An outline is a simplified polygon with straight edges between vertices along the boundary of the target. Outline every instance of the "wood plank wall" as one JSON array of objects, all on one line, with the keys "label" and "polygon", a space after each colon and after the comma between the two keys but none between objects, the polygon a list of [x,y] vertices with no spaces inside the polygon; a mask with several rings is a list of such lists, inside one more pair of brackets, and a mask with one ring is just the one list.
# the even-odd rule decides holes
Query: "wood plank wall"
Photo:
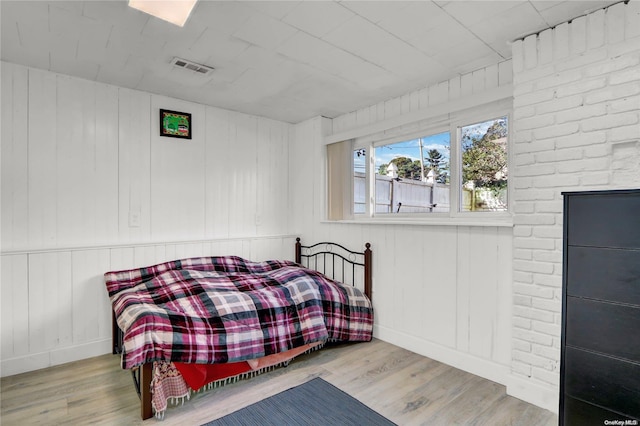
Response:
[{"label": "wood plank wall", "polygon": [[[108,352],[110,335],[110,311],[102,274],[109,270],[136,267],[189,256],[235,254],[256,260],[271,258],[293,258],[293,238],[289,234],[289,196],[288,147],[291,128],[290,124],[42,71],[2,62],[1,279],[1,375],[8,375]],[[159,137],[159,108],[190,112],[193,116],[193,140]]]},{"label": "wood plank wall", "polygon": [[306,178],[292,184],[292,198],[297,200],[293,210],[294,231],[300,232],[306,241],[333,240],[354,248],[370,241],[373,249],[373,297],[376,316],[376,335],[384,340],[504,384],[509,380],[511,357],[511,310],[512,228],[499,226],[477,226],[389,224],[335,223],[325,221],[323,197],[326,174],[324,167],[324,137],[333,133],[344,132],[422,109],[480,94],[511,83],[511,62],[507,61],[358,111],[334,119],[318,118],[296,125],[291,146],[291,173]]}]

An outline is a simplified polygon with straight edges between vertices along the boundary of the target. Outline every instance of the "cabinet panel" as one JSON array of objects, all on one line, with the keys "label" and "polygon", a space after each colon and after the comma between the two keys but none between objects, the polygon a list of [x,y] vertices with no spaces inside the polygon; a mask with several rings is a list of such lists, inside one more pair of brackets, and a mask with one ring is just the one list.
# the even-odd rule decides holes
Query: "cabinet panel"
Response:
[{"label": "cabinet panel", "polygon": [[640,365],[600,355],[571,347],[567,347],[565,351],[565,396],[571,396],[598,405],[634,418],[640,418]]},{"label": "cabinet panel", "polygon": [[640,305],[640,250],[626,250],[568,246],[568,261],[571,268],[567,273],[567,295],[585,297]]},{"label": "cabinet panel", "polygon": [[568,297],[566,313],[566,344],[599,352],[633,361],[640,362],[640,307],[636,308],[632,307],[572,297]]},{"label": "cabinet panel", "polygon": [[566,426],[604,425],[605,420],[611,421],[616,420],[622,421],[631,419],[631,418],[593,405],[568,396],[565,400],[564,413],[563,421]]},{"label": "cabinet panel", "polygon": [[639,192],[621,193],[611,192],[605,192],[601,194],[577,195],[569,196],[568,203],[570,214],[568,221],[568,245],[627,248],[638,248],[640,244],[640,196],[628,196]]}]

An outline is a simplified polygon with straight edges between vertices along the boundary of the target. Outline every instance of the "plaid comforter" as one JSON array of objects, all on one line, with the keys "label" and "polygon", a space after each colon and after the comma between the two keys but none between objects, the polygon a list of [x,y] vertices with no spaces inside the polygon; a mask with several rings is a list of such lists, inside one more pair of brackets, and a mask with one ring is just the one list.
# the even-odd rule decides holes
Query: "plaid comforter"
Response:
[{"label": "plaid comforter", "polygon": [[372,339],[373,313],[369,299],[358,289],[340,284],[315,271],[310,270],[290,261],[251,262],[235,256],[223,256],[183,259],[143,268],[105,273],[105,281],[119,327],[124,331],[122,367],[128,369],[147,362],[160,360],[188,363],[219,363],[243,361],[282,352],[306,344],[319,341],[368,341]]}]

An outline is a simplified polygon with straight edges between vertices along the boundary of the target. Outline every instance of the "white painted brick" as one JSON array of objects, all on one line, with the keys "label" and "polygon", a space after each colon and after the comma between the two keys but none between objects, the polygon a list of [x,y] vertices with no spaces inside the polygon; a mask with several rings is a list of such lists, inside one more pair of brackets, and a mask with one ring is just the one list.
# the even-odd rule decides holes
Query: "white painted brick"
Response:
[{"label": "white painted brick", "polygon": [[558,149],[571,148],[590,145],[599,144],[607,142],[607,133],[603,131],[598,132],[594,132],[582,133],[575,135],[560,137],[555,139],[555,144]]},{"label": "white painted brick", "polygon": [[514,293],[524,295],[534,296],[540,298],[548,299],[552,299],[554,295],[554,292],[552,288],[543,287],[534,285],[516,283],[513,287]]},{"label": "white painted brick", "polygon": [[545,127],[554,124],[555,120],[554,116],[550,115],[538,115],[528,118],[522,118],[518,120],[514,120],[515,122],[514,127],[516,131],[535,129],[541,127]]},{"label": "white painted brick", "polygon": [[583,131],[588,132],[614,128],[618,128],[639,123],[638,122],[638,112],[625,112],[627,113],[611,114],[600,117],[595,117],[581,123],[581,127]]},{"label": "white painted brick", "polygon": [[525,106],[527,107],[522,107],[515,109],[514,110],[513,115],[513,119],[517,121],[518,120],[523,118],[532,117],[536,115],[536,108],[533,106]]},{"label": "white painted brick", "polygon": [[537,54],[537,35],[534,34],[529,36],[524,39],[523,43],[524,69],[531,69],[535,67],[538,63]]},{"label": "white painted brick", "polygon": [[515,158],[514,163],[516,166],[520,166],[533,164],[536,162],[535,155],[530,153],[525,153],[527,154],[518,154],[514,156]]},{"label": "white painted brick", "polygon": [[583,158],[583,150],[580,148],[570,148],[566,149],[556,149],[556,150],[540,152],[535,154],[535,162],[539,164],[540,163],[554,163],[562,161],[579,159]]},{"label": "white painted brick", "polygon": [[[528,238],[524,238],[514,237],[514,248],[529,249],[551,250],[555,249],[555,244],[553,240],[547,239],[534,238],[530,237]],[[536,272],[540,272],[549,273],[550,271],[546,266],[540,269],[534,268],[532,269],[526,265],[522,265],[528,267],[525,269],[523,268],[519,269],[523,271]],[[523,216],[535,216],[533,215],[520,215]],[[549,215],[542,215],[545,216],[551,216]]]},{"label": "white painted brick", "polygon": [[532,373],[531,372],[531,366],[527,364],[520,362],[512,362],[511,367],[511,371],[512,373],[530,378]]},{"label": "white painted brick", "polygon": [[599,47],[603,45],[605,40],[605,9],[601,9],[587,16],[587,48],[591,49]]},{"label": "white painted brick", "polygon": [[570,31],[570,54],[575,55],[579,54],[585,51],[587,43],[586,36],[586,25],[587,21],[586,16],[582,16],[572,20],[571,24],[569,25]]},{"label": "white painted brick", "polygon": [[635,96],[631,96],[627,98],[611,101],[607,104],[608,112],[611,113],[616,113],[630,111],[635,111],[640,110],[640,94]]},{"label": "white painted brick", "polygon": [[634,125],[629,126],[620,127],[609,130],[609,141],[616,143],[623,142],[632,141],[640,139],[640,126]]},{"label": "white painted brick", "polygon": [[535,164],[530,166],[522,166],[517,168],[514,173],[517,177],[530,176],[536,176],[547,175],[555,173],[556,169],[555,164]]},{"label": "white painted brick", "polygon": [[562,124],[568,122],[576,121],[593,118],[594,117],[599,117],[607,114],[607,104],[595,104],[593,105],[581,106],[572,110],[567,110],[556,113],[556,124]]},{"label": "white painted brick", "polygon": [[580,55],[571,57],[564,61],[556,63],[556,70],[560,71],[576,69],[583,69],[585,66],[607,60],[609,59],[609,53],[606,47],[600,48],[588,51]]},{"label": "white painted brick", "polygon": [[559,373],[554,371],[549,371],[545,368],[532,368],[532,376],[533,378],[549,384],[556,388],[559,386]]},{"label": "white painted brick", "polygon": [[[562,238],[563,232],[562,226],[560,224],[555,226],[536,226],[533,230],[532,235],[537,238],[547,238],[558,239]],[[557,221],[560,222],[560,220]]]},{"label": "white painted brick", "polygon": [[588,174],[581,177],[581,185],[586,186],[590,186],[592,187],[600,185],[609,185],[611,181],[611,172],[608,171],[604,172],[600,172]]},{"label": "white painted brick", "polygon": [[556,191],[552,189],[524,189],[517,191],[514,195],[514,199],[517,201],[543,200],[545,199],[550,200],[555,199]]},{"label": "white painted brick", "polygon": [[609,56],[614,58],[623,55],[636,55],[640,50],[640,44],[637,37],[633,39],[630,39],[620,43],[609,46]]},{"label": "white painted brick", "polygon": [[545,322],[531,321],[532,330],[552,336],[560,337],[561,333],[561,328],[559,323],[551,323]]},{"label": "white painted brick", "polygon": [[606,15],[607,42],[611,44],[620,42],[624,40],[625,22],[625,5],[622,3],[617,3],[606,9]]},{"label": "white painted brick", "polygon": [[636,81],[640,81],[640,67],[634,67],[636,68],[626,69],[626,70],[613,73],[609,76],[609,80],[610,84],[614,85],[626,83]]},{"label": "white painted brick", "polygon": [[563,123],[565,124],[550,126],[545,128],[537,129],[533,131],[533,135],[536,140],[555,138],[563,136],[570,135],[578,133],[579,129],[579,125],[576,123]]},{"label": "white painted brick", "polygon": [[[556,288],[562,288],[562,278],[561,274],[556,275],[542,274],[534,274],[534,283],[539,285]],[[551,320],[547,322],[552,322]]]},{"label": "white painted brick", "polygon": [[609,159],[585,159],[581,160],[566,161],[561,163],[556,166],[559,173],[568,173],[585,172],[598,171],[605,170],[609,168],[610,163]]},{"label": "white painted brick", "polygon": [[518,74],[517,75],[517,86],[520,86],[522,84],[529,83],[537,85],[539,81],[543,81],[548,79],[555,74],[555,68],[552,64],[535,68],[530,69]]},{"label": "white painted brick", "polygon": [[528,284],[532,284],[533,282],[533,274],[528,272],[518,271],[514,271],[513,274],[513,278],[515,282],[519,283]]},{"label": "white painted brick", "polygon": [[535,205],[537,205],[533,202],[518,202],[520,203],[515,203],[514,207],[514,211],[516,214],[521,213],[528,213],[530,214],[535,212]]},{"label": "white painted brick", "polygon": [[[550,188],[571,187],[579,185],[580,181],[578,176],[564,176],[552,175],[550,176],[541,176],[534,178],[533,186],[537,188]],[[540,210],[537,211],[541,212]]]},{"label": "white painted brick", "polygon": [[570,71],[556,72],[551,74],[547,77],[542,79],[536,82],[536,89],[543,89],[567,85],[571,83],[577,82],[582,80],[583,76],[580,70],[568,70]]},{"label": "white painted brick", "polygon": [[533,92],[535,88],[535,83],[533,82],[524,82],[516,85],[513,90],[513,96],[518,97],[524,94]]},{"label": "white painted brick", "polygon": [[562,253],[558,251],[547,250],[543,251],[539,250],[533,253],[533,260],[537,262],[558,263],[562,263]]},{"label": "white painted brick", "polygon": [[513,132],[512,138],[513,142],[517,144],[522,143],[528,143],[533,141],[533,135],[531,131],[522,130],[524,131]]},{"label": "white painted brick", "polygon": [[576,83],[572,84],[568,84],[557,88],[556,92],[556,96],[560,98],[593,91],[594,90],[603,88],[607,85],[607,81],[605,77],[601,76],[602,77],[595,77],[591,79],[587,80],[581,80]]},{"label": "white painted brick", "polygon": [[[536,212],[539,213],[558,213],[558,214],[563,212],[563,200],[557,199],[559,200],[545,201],[540,201],[536,203]],[[575,180],[575,186],[580,182],[577,176]],[[568,179],[570,177],[566,177],[563,179]],[[555,179],[562,179],[557,177]]]},{"label": "white painted brick", "polygon": [[513,257],[517,259],[524,260],[533,260],[533,254],[532,250],[528,249],[515,249],[513,253]]},{"label": "white painted brick", "polygon": [[[546,273],[550,274],[553,273],[553,264],[547,263],[536,262],[528,261],[514,260],[513,265],[514,263],[514,267],[518,270],[539,273]],[[544,241],[550,241],[548,240],[541,240]]]},{"label": "white painted brick", "polygon": [[514,97],[514,107],[518,107],[536,104],[543,102],[548,101],[554,98],[555,92],[551,89],[541,91],[522,95]]},{"label": "white painted brick", "polygon": [[514,237],[530,237],[532,234],[532,227],[530,226],[526,226],[518,225],[520,226],[515,226],[513,232]]},{"label": "white painted brick", "polygon": [[583,148],[585,158],[594,158],[607,157],[611,155],[612,151],[611,145],[599,145],[594,145]]},{"label": "white painted brick", "polygon": [[554,57],[557,61],[559,59],[566,58],[569,54],[569,23],[563,23],[555,27],[554,33],[554,37],[553,41],[554,47]]},{"label": "white painted brick", "polygon": [[524,178],[520,177],[513,177],[511,181],[514,189],[524,189],[531,188],[533,185],[533,179],[529,177]]},{"label": "white painted brick", "polygon": [[584,95],[584,102],[587,104],[593,104],[613,100],[620,99],[640,94],[640,82],[630,82],[625,84],[609,86]]},{"label": "white painted brick", "polygon": [[[528,341],[534,344],[538,344],[547,346],[551,348],[552,342],[552,337],[544,334],[526,330],[516,329],[514,331],[514,337],[523,340]],[[522,313],[526,314],[524,315],[517,315],[527,318],[525,315],[532,314],[536,317],[535,309],[529,308],[522,308],[518,307],[518,311],[527,311]],[[547,316],[547,314],[553,316],[550,312],[539,311],[543,316]]]},{"label": "white painted brick", "polygon": [[[536,355],[546,358],[552,361],[559,360],[559,351],[551,346],[551,347],[539,345],[533,345],[531,352]],[[549,364],[550,367],[554,364]]]},{"label": "white painted brick", "polygon": [[548,29],[543,31],[539,34],[538,43],[538,60],[540,64],[546,64],[550,63],[553,59],[553,29]]},{"label": "white painted brick", "polygon": [[512,299],[514,305],[519,306],[527,307],[531,307],[532,305],[532,298],[528,296],[516,295],[514,295]]},{"label": "white painted brick", "polygon": [[561,98],[563,99],[553,99],[553,100],[541,103],[535,105],[536,111],[539,114],[543,114],[566,110],[571,109],[582,106],[584,102],[583,95],[574,95],[576,96]]},{"label": "white painted brick", "polygon": [[627,9],[625,15],[626,20],[625,25],[625,37],[627,40],[635,38],[640,36],[640,2],[636,1],[632,1],[627,4]]},{"label": "white painted brick", "polygon": [[616,71],[624,70],[629,68],[634,67],[640,63],[640,57],[637,55],[625,55],[612,58],[606,61],[597,63],[586,67],[583,69],[583,73],[586,78],[598,76],[607,75]]},{"label": "white painted brick", "polygon": [[561,312],[561,302],[558,300],[540,299],[536,298],[532,298],[532,306],[535,308],[550,312],[557,312],[557,313]]},{"label": "white painted brick", "polygon": [[513,339],[513,349],[524,352],[531,352],[531,343],[521,340],[517,339]]}]

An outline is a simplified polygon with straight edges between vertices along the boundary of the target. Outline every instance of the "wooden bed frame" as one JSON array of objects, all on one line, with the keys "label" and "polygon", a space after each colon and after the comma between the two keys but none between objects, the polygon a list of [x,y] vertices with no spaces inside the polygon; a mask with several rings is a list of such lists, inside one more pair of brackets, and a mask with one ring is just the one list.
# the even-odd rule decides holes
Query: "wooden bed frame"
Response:
[{"label": "wooden bed frame", "polygon": [[[372,253],[369,242],[365,244],[365,250],[361,252],[352,251],[336,243],[323,242],[308,246],[302,246],[300,238],[296,238],[295,249],[295,262],[304,266],[322,273],[330,278],[348,285],[356,286],[360,282],[364,285],[364,293],[372,300]],[[153,416],[151,389],[151,383],[153,371],[153,363],[146,363],[131,371],[135,387],[141,401],[141,418],[145,420]],[[114,312],[112,310],[112,354],[121,354],[124,334],[118,327]],[[357,280],[358,277],[362,277],[362,281]]]}]

